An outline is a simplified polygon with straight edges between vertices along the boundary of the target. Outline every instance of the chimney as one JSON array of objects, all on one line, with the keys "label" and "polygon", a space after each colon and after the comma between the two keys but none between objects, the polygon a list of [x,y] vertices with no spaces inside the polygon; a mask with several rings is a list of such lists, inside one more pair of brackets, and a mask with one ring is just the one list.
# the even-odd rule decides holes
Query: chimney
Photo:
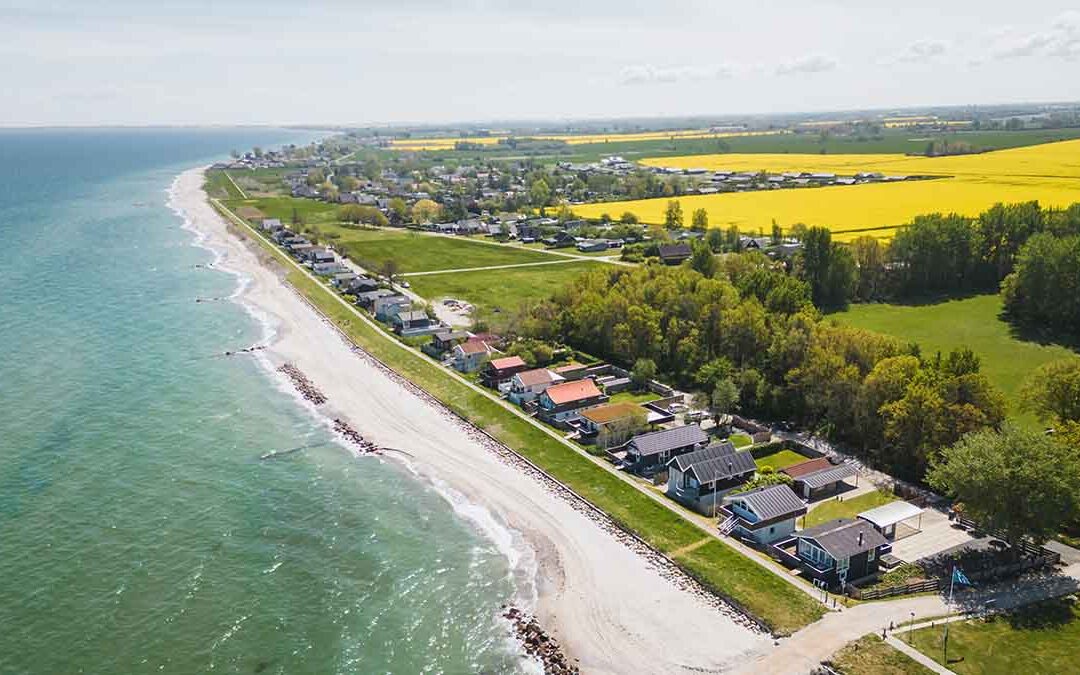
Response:
[{"label": "chimney", "polygon": [[864,534],[861,530],[858,534],[858,545],[861,547],[863,543],[864,535]]}]

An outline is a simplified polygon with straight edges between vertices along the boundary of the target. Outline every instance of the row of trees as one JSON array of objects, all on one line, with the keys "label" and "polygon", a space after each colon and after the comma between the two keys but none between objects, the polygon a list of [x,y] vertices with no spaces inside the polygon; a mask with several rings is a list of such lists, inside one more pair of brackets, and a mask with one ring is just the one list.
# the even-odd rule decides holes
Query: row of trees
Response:
[{"label": "row of trees", "polygon": [[524,335],[562,342],[640,371],[643,362],[651,363],[662,377],[701,389],[747,413],[775,419],[793,419],[849,444],[906,478],[920,479],[938,449],[957,441],[964,433],[1001,424],[1005,414],[1004,400],[979,371],[979,360],[966,349],[941,357],[923,358],[916,347],[886,336],[823,321],[811,302],[811,285],[772,268],[764,257],[736,256],[721,262],[711,278],[689,267],[671,268],[658,267],[595,269],[528,310],[518,323]]},{"label": "row of trees", "polygon": [[1032,237],[1020,250],[1014,271],[1005,278],[1001,288],[1005,306],[1009,315],[1022,324],[1059,334],[1080,335],[1080,236],[1058,237],[1045,232]]}]

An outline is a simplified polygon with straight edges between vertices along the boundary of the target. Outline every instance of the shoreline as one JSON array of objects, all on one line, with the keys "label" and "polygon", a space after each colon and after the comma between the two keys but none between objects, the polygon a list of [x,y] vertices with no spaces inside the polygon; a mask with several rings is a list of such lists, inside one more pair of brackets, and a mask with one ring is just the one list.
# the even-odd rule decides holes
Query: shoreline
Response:
[{"label": "shoreline", "polygon": [[318,408],[306,401],[306,408],[326,420],[339,416],[380,446],[407,449],[413,459],[400,463],[440,493],[457,513],[507,557],[519,592],[536,607],[526,607],[564,647],[571,662],[586,672],[670,672],[674,670],[723,671],[750,657],[770,642],[768,637],[715,604],[686,589],[660,564],[592,518],[517,464],[430,400],[356,350],[271,269],[261,263],[268,255],[230,232],[223,218],[211,207],[202,188],[202,169],[192,169],[179,175],[170,190],[169,204],[196,234],[195,244],[215,252],[214,267],[238,276],[238,288],[232,297],[263,325],[267,347],[257,355],[272,370],[286,362],[294,363],[328,396],[329,402]]}]

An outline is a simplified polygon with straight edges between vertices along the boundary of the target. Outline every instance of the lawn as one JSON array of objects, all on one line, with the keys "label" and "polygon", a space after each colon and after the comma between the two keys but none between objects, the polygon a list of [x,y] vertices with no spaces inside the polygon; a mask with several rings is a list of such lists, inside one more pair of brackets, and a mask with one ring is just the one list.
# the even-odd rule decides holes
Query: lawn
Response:
[{"label": "lawn", "polygon": [[740,433],[730,435],[728,439],[737,449],[753,445],[753,440],[749,435]]},{"label": "lawn", "polygon": [[278,197],[263,197],[244,199],[230,199],[226,205],[235,210],[245,206],[255,207],[269,218],[276,218],[287,224],[293,223],[294,212],[304,225],[319,225],[337,222],[340,205],[332,204],[315,200],[282,196]]},{"label": "lawn", "polygon": [[985,295],[917,306],[880,304],[853,305],[848,311],[831,315],[837,322],[896,336],[906,342],[917,342],[925,356],[932,356],[936,351],[947,352],[957,347],[968,346],[982,359],[982,372],[1009,398],[1011,414],[1024,424],[1034,426],[1037,422],[1032,416],[1020,413],[1017,405],[1019,388],[1028,374],[1041,364],[1073,354],[1069,348],[1019,339],[1010,325],[1000,317],[1002,302],[999,295]]},{"label": "lawn", "polygon": [[[427,358],[388,339],[359,318],[326,287],[293,268],[288,275],[289,282],[317,306],[359,345],[463,416],[538,465],[603,510],[615,521],[663,551],[674,552],[701,541],[705,534],[693,524],[529,422],[517,416],[500,403],[464,385]],[[821,605],[771,572],[717,540],[677,558],[685,569],[717,592],[743,605],[779,634],[789,634],[824,615]],[[259,236],[257,240],[287,265],[289,259]]]},{"label": "lawn", "polygon": [[[995,616],[988,619],[951,623],[949,629],[948,668],[959,674],[1001,675],[1023,673],[1032,675],[1076,672],[1080,649],[1080,609],[1072,599],[1058,599],[1039,603],[1006,615]],[[942,641],[943,628],[935,627],[915,631],[913,637],[914,647],[941,664],[943,657]]]},{"label": "lawn", "polygon": [[786,449],[781,449],[776,452],[760,457],[755,460],[759,470],[767,467],[771,467],[778,470],[806,461],[808,458],[793,451]]},{"label": "lawn", "polygon": [[842,675],[930,675],[932,671],[890,645],[876,635],[871,634],[850,643],[832,656],[829,661],[832,668]]},{"label": "lawn", "polygon": [[897,500],[898,498],[890,493],[881,491],[873,491],[848,499],[832,499],[818,504],[811,509],[803,519],[802,528],[808,528],[838,518],[853,518],[858,514],[868,510]]},{"label": "lawn", "polygon": [[612,395],[610,399],[610,403],[620,403],[624,402],[637,403],[643,403],[656,400],[661,397],[654,392],[646,391],[624,391]]},{"label": "lawn", "polygon": [[[336,225],[328,225],[319,227],[321,233],[334,237],[335,243],[356,262],[368,268],[377,269],[386,261],[392,259],[396,261],[401,272],[409,273],[540,262],[551,262],[564,260],[541,252],[524,250],[516,247],[494,245],[464,238],[428,235],[406,230],[390,230],[354,229]],[[408,280],[415,285],[421,277]]]},{"label": "lawn", "polygon": [[[523,302],[537,300],[548,297],[555,291],[584,272],[598,264],[583,261],[560,264],[481,271],[425,275],[408,277],[412,291],[433,302],[447,297],[466,300],[476,306],[480,312],[502,312],[516,310]],[[659,396],[651,395],[645,400],[653,400]],[[492,248],[477,243],[478,248]]]}]

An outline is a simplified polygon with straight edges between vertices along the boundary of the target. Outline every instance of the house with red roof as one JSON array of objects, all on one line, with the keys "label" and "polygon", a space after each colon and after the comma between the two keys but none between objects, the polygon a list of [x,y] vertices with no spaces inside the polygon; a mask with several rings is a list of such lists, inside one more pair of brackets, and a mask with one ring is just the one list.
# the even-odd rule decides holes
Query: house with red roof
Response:
[{"label": "house with red roof", "polygon": [[528,364],[518,355],[491,359],[482,369],[480,375],[481,383],[493,389],[498,389],[503,385],[508,383],[515,374],[529,369]]},{"label": "house with red roof", "polygon": [[581,410],[605,403],[609,398],[601,392],[591,378],[565,382],[548,387],[538,398],[538,415],[541,420],[551,424],[559,425],[569,418],[577,416]]}]

